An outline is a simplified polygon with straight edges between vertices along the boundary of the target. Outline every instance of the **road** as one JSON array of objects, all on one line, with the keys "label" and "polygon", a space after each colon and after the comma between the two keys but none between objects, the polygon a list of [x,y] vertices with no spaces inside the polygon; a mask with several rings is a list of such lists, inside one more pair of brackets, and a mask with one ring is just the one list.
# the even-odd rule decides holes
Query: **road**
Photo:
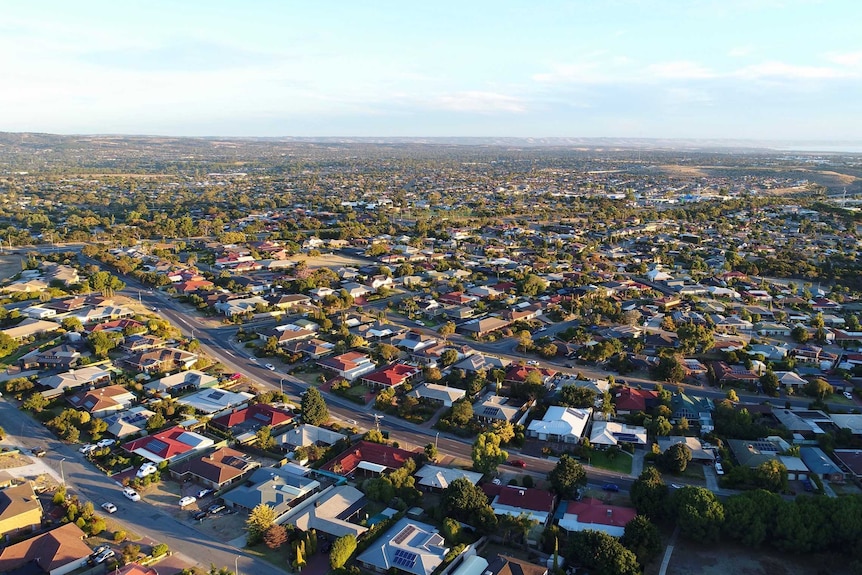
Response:
[{"label": "road", "polygon": [[48,453],[42,460],[55,470],[59,470],[69,489],[83,499],[92,501],[99,512],[99,505],[107,501],[114,503],[118,509],[111,519],[120,522],[126,530],[168,544],[174,553],[179,553],[191,563],[199,563],[206,570],[212,562],[218,566],[233,566],[236,562],[241,573],[250,573],[270,575],[282,575],[286,573],[267,562],[248,555],[244,551],[217,541],[143,501],[132,502],[123,496],[119,485],[112,481],[85,459],[76,448],[57,440],[49,430],[17,408],[16,403],[0,398],[0,420],[9,435],[17,438],[17,444],[27,448],[44,447]]}]

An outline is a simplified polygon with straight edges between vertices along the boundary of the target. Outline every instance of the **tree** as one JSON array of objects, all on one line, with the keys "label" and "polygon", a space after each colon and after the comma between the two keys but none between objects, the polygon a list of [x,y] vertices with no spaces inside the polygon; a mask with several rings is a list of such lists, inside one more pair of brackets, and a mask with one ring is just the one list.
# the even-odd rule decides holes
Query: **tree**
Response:
[{"label": "tree", "polygon": [[438,454],[438,450],[436,446],[432,443],[428,443],[424,448],[424,452],[429,461],[433,462],[437,460]]},{"label": "tree", "polygon": [[594,406],[596,398],[596,392],[590,388],[573,385],[565,385],[559,390],[558,399],[560,405],[571,407],[585,408]]},{"label": "tree", "polygon": [[806,394],[812,397],[814,397],[822,401],[823,400],[834,393],[834,388],[825,380],[821,378],[814,378],[804,388]]},{"label": "tree", "polygon": [[655,436],[668,436],[672,432],[673,426],[667,418],[663,416],[658,416],[653,422],[651,426],[652,428],[651,430]]},{"label": "tree", "polygon": [[482,473],[488,473],[494,471],[499,464],[505,462],[508,457],[508,453],[501,449],[501,440],[499,436],[492,432],[486,432],[479,435],[473,445],[471,456],[473,461],[473,468]]},{"label": "tree", "polygon": [[695,541],[704,543],[717,541],[722,530],[725,518],[723,505],[712,492],[702,487],[685,486],[675,491],[673,502],[678,524],[682,533],[687,537]]},{"label": "tree", "polygon": [[453,321],[449,321],[444,324],[438,328],[438,334],[440,335],[444,342],[446,342],[450,336],[454,334],[456,330],[456,325]]},{"label": "tree", "polygon": [[49,403],[47,399],[39,392],[34,392],[26,398],[22,405],[23,408],[37,413],[41,412]]},{"label": "tree", "polygon": [[661,536],[657,527],[645,515],[638,515],[626,524],[624,534],[619,542],[634,553],[637,557],[640,564],[645,565],[648,563],[660,553],[662,548]]},{"label": "tree", "polygon": [[762,490],[744,492],[727,498],[724,505],[726,519],[723,532],[727,536],[734,540],[739,541],[747,546],[757,548],[765,542],[772,540],[775,521],[779,508],[784,504],[779,495]]},{"label": "tree", "polygon": [[521,330],[517,335],[518,341],[518,345],[521,349],[521,351],[526,352],[533,347],[533,342],[531,333],[527,330]]},{"label": "tree", "polygon": [[472,404],[468,399],[464,398],[463,399],[456,401],[452,404],[451,413],[449,419],[452,423],[454,425],[461,427],[465,426],[473,417],[473,409]]},{"label": "tree", "polygon": [[798,343],[807,343],[810,339],[810,335],[807,329],[804,326],[798,325],[791,330],[791,336],[794,341]]},{"label": "tree", "polygon": [[446,349],[441,355],[441,361],[444,366],[448,366],[454,364],[458,359],[458,352],[453,349]]},{"label": "tree", "polygon": [[586,485],[587,479],[586,473],[582,465],[573,458],[564,453],[560,458],[554,468],[548,475],[548,479],[554,491],[559,495],[561,499],[567,499],[575,497],[578,488]]},{"label": "tree", "polygon": [[732,389],[731,389],[727,392],[726,396],[729,401],[734,402],[734,403],[739,402],[739,399],[736,390]]},{"label": "tree", "polygon": [[276,513],[274,509],[266,504],[258,504],[250,513],[246,522],[247,536],[247,544],[251,546],[255,545],[262,541],[264,535],[269,528],[274,524],[276,517]]},{"label": "tree", "polygon": [[146,426],[148,431],[154,431],[162,428],[167,422],[165,416],[160,412],[155,412],[155,414],[148,419]]},{"label": "tree", "polygon": [[313,387],[309,387],[305,395],[302,400],[301,407],[301,413],[303,422],[312,425],[319,425],[326,422],[329,418],[329,412],[323,397],[317,389]]},{"label": "tree", "polygon": [[753,477],[757,486],[765,490],[775,493],[779,493],[787,490],[788,480],[788,474],[786,466],[776,459],[771,459],[762,463],[755,468]]},{"label": "tree", "polygon": [[267,450],[275,446],[276,442],[274,437],[272,435],[272,428],[266,424],[258,430],[255,434],[258,446],[263,450]]},{"label": "tree", "polygon": [[462,521],[486,532],[490,532],[495,526],[497,521],[493,511],[490,506],[487,497],[480,487],[475,485],[464,476],[455,480],[444,489],[442,495],[441,506],[446,516]]},{"label": "tree", "polygon": [[630,497],[639,514],[645,515],[653,521],[662,521],[668,516],[669,508],[669,491],[662,479],[660,472],[654,467],[650,466],[645,468],[630,489]]},{"label": "tree", "polygon": [[568,553],[570,562],[583,566],[592,575],[641,575],[641,569],[636,556],[633,552],[626,548],[615,538],[603,532],[591,530],[574,532],[570,536],[570,542]]},{"label": "tree", "polygon": [[398,348],[390,344],[384,343],[380,343],[377,347],[377,352],[383,361],[389,362],[399,357],[400,353]]},{"label": "tree", "polygon": [[264,534],[263,539],[267,547],[274,550],[282,546],[287,540],[287,536],[286,529],[280,525],[274,524],[269,527]]},{"label": "tree", "polygon": [[67,317],[62,320],[61,326],[67,331],[72,332],[79,332],[83,330],[83,325],[81,321],[76,317]]},{"label": "tree", "polygon": [[5,333],[0,332],[0,357],[5,357],[17,350],[19,345],[17,341],[9,335]]},{"label": "tree", "polygon": [[348,534],[339,538],[334,541],[330,550],[330,564],[333,569],[338,569],[344,566],[356,549],[357,545],[356,539],[353,534]]},{"label": "tree", "polygon": [[660,380],[672,383],[680,383],[685,377],[685,368],[677,356],[662,356],[658,364],[655,369],[655,377]]},{"label": "tree", "polygon": [[121,558],[123,565],[131,563],[137,560],[140,553],[140,545],[129,543],[122,548],[121,554]]},{"label": "tree", "polygon": [[688,464],[692,459],[692,451],[685,443],[675,443],[666,450],[662,456],[662,464],[665,469],[676,474],[683,473],[686,469]]}]

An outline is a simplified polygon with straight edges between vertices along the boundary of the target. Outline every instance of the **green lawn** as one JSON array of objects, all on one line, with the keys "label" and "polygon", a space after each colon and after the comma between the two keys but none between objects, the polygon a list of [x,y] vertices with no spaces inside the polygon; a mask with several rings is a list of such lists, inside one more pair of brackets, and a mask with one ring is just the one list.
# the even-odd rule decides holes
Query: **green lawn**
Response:
[{"label": "green lawn", "polygon": [[622,474],[631,475],[632,463],[632,456],[626,453],[620,453],[613,458],[608,457],[608,453],[601,451],[594,451],[590,456],[588,460],[588,465],[617,472]]}]

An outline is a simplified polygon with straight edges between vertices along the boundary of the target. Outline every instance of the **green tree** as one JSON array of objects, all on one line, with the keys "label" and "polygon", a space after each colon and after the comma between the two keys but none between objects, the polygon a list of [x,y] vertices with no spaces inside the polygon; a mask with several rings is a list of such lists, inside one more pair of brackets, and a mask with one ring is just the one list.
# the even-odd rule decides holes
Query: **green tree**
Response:
[{"label": "green tree", "polygon": [[466,398],[456,401],[452,404],[451,413],[449,420],[456,426],[462,427],[469,423],[474,416],[472,404],[468,399]]},{"label": "green tree", "polygon": [[685,368],[677,356],[664,356],[660,358],[654,374],[656,378],[662,381],[666,381],[672,383],[680,383],[685,377]]},{"label": "green tree", "polygon": [[5,333],[0,332],[0,357],[5,357],[9,355],[17,350],[19,345],[17,341]]},{"label": "green tree", "polygon": [[261,449],[268,450],[275,446],[276,442],[274,437],[272,435],[272,428],[268,425],[262,427],[255,433],[257,444]]},{"label": "green tree", "polygon": [[728,497],[724,504],[725,513],[724,534],[732,539],[740,542],[747,546],[757,548],[767,541],[772,541],[775,521],[779,509],[784,503],[779,495],[763,490],[755,490]]},{"label": "green tree", "polygon": [[438,450],[436,446],[432,443],[428,443],[424,448],[424,452],[429,461],[433,462],[437,460],[438,454]]},{"label": "green tree", "polygon": [[634,553],[641,565],[646,565],[660,553],[662,548],[661,536],[657,527],[645,515],[638,515],[626,524],[624,534],[620,540],[620,543]]},{"label": "green tree", "polygon": [[34,392],[26,398],[22,405],[23,408],[37,413],[41,412],[49,403],[47,399],[39,392]]},{"label": "green tree", "polygon": [[712,492],[702,487],[684,486],[674,493],[673,502],[678,524],[682,534],[695,541],[704,543],[717,541],[722,530],[725,518],[723,505]]},{"label": "green tree", "polygon": [[596,398],[596,392],[590,388],[573,385],[565,385],[559,390],[558,397],[558,401],[560,405],[571,407],[585,408],[594,406]]},{"label": "green tree", "polygon": [[788,474],[787,469],[784,464],[775,459],[771,459],[762,463],[755,468],[753,476],[756,484],[760,488],[771,492],[778,493],[786,491],[788,483]]},{"label": "green tree", "polygon": [[353,534],[348,534],[339,538],[334,541],[330,550],[330,565],[332,569],[339,569],[345,565],[356,549],[357,545],[356,539]]},{"label": "green tree", "polygon": [[167,422],[165,416],[160,412],[155,412],[147,421],[146,427],[148,431],[155,431],[165,426]]},{"label": "green tree", "polygon": [[473,445],[471,456],[473,461],[473,468],[482,473],[488,473],[494,471],[499,464],[505,462],[508,457],[508,453],[501,449],[501,440],[499,436],[491,432],[486,432],[478,435],[476,440]]},{"label": "green tree", "polygon": [[810,335],[807,329],[802,326],[798,325],[791,330],[791,335],[792,339],[798,343],[807,343],[810,339]]},{"label": "green tree", "polygon": [[62,320],[61,326],[67,331],[72,332],[79,332],[83,330],[83,325],[81,321],[76,317],[67,317]]},{"label": "green tree", "polygon": [[583,467],[578,461],[564,453],[560,458],[554,468],[548,475],[548,479],[554,491],[559,495],[561,499],[569,499],[575,497],[578,488],[586,485],[587,479],[586,473]]},{"label": "green tree", "polygon": [[329,418],[329,412],[323,397],[317,389],[313,387],[309,387],[305,395],[302,400],[301,409],[301,413],[303,422],[312,425],[319,425],[326,422]]},{"label": "green tree", "polygon": [[469,524],[486,533],[491,531],[497,523],[494,513],[489,504],[488,499],[483,490],[464,476],[455,480],[443,490],[441,504],[446,517],[450,517]]},{"label": "green tree", "polygon": [[834,393],[834,388],[825,380],[821,378],[813,378],[804,388],[806,394],[819,400],[823,400]]},{"label": "green tree", "polygon": [[438,333],[445,343],[450,336],[454,334],[456,330],[456,326],[454,322],[449,321],[444,324],[438,328]]},{"label": "green tree", "polygon": [[654,521],[663,521],[669,514],[669,492],[657,468],[650,466],[644,468],[639,477],[633,484],[630,490],[630,497],[639,514],[645,515]]},{"label": "green tree", "polygon": [[692,459],[692,451],[685,443],[675,443],[666,450],[662,455],[662,465],[669,472],[677,474],[683,473]]},{"label": "green tree", "polygon": [[570,536],[570,544],[568,550],[568,557],[571,563],[581,565],[592,575],[641,575],[641,569],[636,556],[633,552],[626,548],[615,538],[603,532],[590,530],[573,532]]},{"label": "green tree", "polygon": [[274,509],[266,504],[258,504],[250,513],[246,522],[247,538],[247,543],[250,547],[261,542],[266,531],[274,524],[276,517],[276,513]]},{"label": "green tree", "polygon": [[449,366],[454,364],[458,359],[458,352],[453,349],[446,349],[441,355],[441,361],[444,366]]},{"label": "green tree", "polygon": [[526,352],[533,347],[533,342],[531,333],[527,330],[521,330],[517,335],[518,341],[518,345],[521,349],[522,352]]},{"label": "green tree", "polygon": [[739,402],[739,398],[736,391],[737,390],[731,389],[727,392],[726,396],[729,401],[734,402],[734,403]]}]

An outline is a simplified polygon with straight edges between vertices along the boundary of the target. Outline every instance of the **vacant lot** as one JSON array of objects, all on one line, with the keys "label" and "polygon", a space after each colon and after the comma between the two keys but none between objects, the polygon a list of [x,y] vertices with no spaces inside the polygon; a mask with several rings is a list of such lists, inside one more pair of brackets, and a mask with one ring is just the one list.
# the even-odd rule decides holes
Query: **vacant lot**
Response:
[{"label": "vacant lot", "polygon": [[[832,575],[850,574],[848,557],[824,556],[799,556],[780,553],[770,549],[751,549],[746,547],[724,543],[713,546],[698,545],[687,542],[680,538],[677,542],[666,575]],[[657,560],[646,573],[658,573],[661,561]]]},{"label": "vacant lot", "polygon": [[21,264],[22,257],[18,255],[2,255],[0,258],[0,281],[2,281],[12,277],[22,271]]}]

